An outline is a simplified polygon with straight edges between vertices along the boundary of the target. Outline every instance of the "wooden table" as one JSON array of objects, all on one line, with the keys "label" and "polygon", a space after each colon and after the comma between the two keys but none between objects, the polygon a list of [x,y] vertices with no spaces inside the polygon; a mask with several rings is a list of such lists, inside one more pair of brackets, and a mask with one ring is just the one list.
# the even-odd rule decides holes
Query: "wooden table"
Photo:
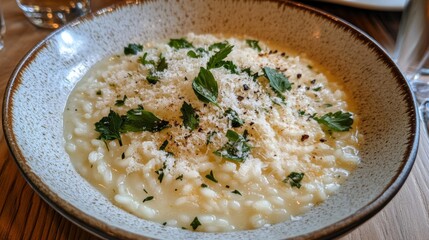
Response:
[{"label": "wooden table", "polygon": [[[98,239],[96,237],[79,228],[56,212],[35,193],[20,174],[17,167],[8,150],[2,131],[0,133],[0,239]],[[346,235],[341,239],[429,239],[429,144],[428,137],[422,133],[420,147],[416,161],[410,175],[402,188],[392,201],[380,212],[374,217],[350,233]],[[2,0],[0,6],[4,11],[7,28],[5,39],[5,47],[0,53],[0,87],[1,97],[12,72],[22,57],[38,42],[47,36],[52,31],[36,28],[28,22],[16,5],[15,0]],[[397,30],[401,12],[384,12],[364,10],[317,2],[306,2],[316,7],[322,9],[350,22],[369,34],[390,52],[394,46],[394,40]],[[108,6],[116,0],[92,0],[93,10]]]}]

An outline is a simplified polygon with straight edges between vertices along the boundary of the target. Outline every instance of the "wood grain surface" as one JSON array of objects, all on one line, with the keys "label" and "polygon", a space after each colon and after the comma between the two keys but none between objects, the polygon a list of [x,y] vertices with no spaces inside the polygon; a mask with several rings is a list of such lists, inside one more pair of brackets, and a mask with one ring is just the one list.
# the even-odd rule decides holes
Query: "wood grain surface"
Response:
[{"label": "wood grain surface", "polygon": [[[25,182],[9,152],[2,130],[0,130],[0,239],[98,239],[98,238],[75,225],[60,215],[41,199],[29,185]],[[377,215],[342,238],[347,240],[364,239],[410,239],[414,240],[423,239],[429,239],[429,141],[427,135],[422,131],[418,155],[411,173],[404,185],[392,201],[381,211]],[[30,49],[53,31],[38,28],[29,23],[17,6],[14,0],[0,0],[0,7],[3,11],[7,28],[5,38],[5,48],[0,51],[0,91],[2,97],[11,73],[19,62]],[[334,15],[351,23],[371,36],[389,52],[393,49],[401,12],[389,12],[371,11],[312,1],[305,1],[305,3]],[[92,0],[92,9],[96,10],[118,1],[112,0]]]}]

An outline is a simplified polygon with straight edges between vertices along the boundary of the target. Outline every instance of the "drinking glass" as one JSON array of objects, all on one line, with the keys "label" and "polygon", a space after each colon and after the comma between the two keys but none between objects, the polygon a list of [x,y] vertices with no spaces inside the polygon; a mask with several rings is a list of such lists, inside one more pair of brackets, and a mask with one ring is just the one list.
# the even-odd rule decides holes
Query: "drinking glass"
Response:
[{"label": "drinking glass", "polygon": [[16,0],[18,5],[24,13],[25,16],[35,25],[39,27],[46,28],[57,28],[73,20],[78,17],[82,16],[90,12],[90,0]]},{"label": "drinking glass", "polygon": [[409,82],[415,94],[420,109],[420,117],[422,120],[427,134],[428,133],[429,121],[429,76],[423,76],[429,72],[427,68],[429,65],[429,0],[409,0],[403,12],[393,57],[399,67]]}]

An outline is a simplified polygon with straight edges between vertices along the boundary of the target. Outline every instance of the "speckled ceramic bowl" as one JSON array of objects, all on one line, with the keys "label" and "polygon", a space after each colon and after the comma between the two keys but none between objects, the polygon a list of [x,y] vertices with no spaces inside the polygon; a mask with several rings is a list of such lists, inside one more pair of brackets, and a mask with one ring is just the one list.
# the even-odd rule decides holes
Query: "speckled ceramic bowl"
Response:
[{"label": "speckled ceramic bowl", "polygon": [[[10,148],[23,175],[39,194],[58,211],[79,225],[101,236],[125,239],[142,237],[168,239],[249,239],[326,238],[341,235],[362,223],[383,208],[399,189],[405,180],[413,164],[416,155],[418,134],[418,123],[412,93],[397,67],[382,49],[364,34],[336,18],[296,3],[273,1],[211,1],[191,0],[169,1],[159,0],[130,5],[123,5],[94,14],[60,29],[36,46],[22,61],[12,76],[5,94],[3,116],[3,125]],[[98,61],[122,50],[124,45],[137,39],[150,40],[182,36],[189,32],[202,33],[220,33],[236,35],[246,35],[268,41],[273,41],[306,56],[330,71],[342,81],[357,104],[357,114],[361,116],[361,133],[366,137],[361,147],[362,163],[337,193],[322,204],[313,208],[298,221],[289,221],[255,230],[224,233],[207,233],[195,232],[169,227],[140,219],[114,206],[75,171],[64,148],[62,115],[69,93],[90,67]]]}]

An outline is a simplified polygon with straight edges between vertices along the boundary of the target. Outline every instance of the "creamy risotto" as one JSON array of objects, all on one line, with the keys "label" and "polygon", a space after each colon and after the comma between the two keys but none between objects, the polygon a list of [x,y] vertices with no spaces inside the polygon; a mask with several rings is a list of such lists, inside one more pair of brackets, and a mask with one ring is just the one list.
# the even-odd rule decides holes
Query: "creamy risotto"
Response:
[{"label": "creamy risotto", "polygon": [[166,225],[197,231],[218,232],[259,228],[288,220],[298,220],[299,216],[337,191],[359,161],[358,148],[358,116],[352,113],[351,105],[341,88],[307,60],[253,39],[224,38],[220,36],[189,34],[182,38],[144,43],[131,43],[124,47],[123,52],[107,59],[94,66],[78,84],[70,95],[64,114],[66,148],[77,171],[116,205],[137,216]]}]

